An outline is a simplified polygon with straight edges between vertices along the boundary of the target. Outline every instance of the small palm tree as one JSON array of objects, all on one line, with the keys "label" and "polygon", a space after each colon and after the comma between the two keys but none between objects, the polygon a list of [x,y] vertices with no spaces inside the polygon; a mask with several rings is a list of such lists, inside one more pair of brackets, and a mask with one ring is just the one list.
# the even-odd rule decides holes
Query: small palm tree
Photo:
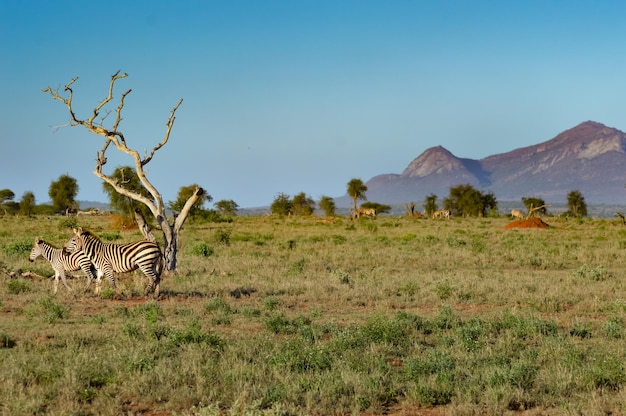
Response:
[{"label": "small palm tree", "polygon": [[365,193],[368,189],[361,179],[353,178],[348,182],[347,187],[347,194],[353,198],[353,208],[356,213],[357,207],[357,200],[361,199],[362,200],[367,200]]}]

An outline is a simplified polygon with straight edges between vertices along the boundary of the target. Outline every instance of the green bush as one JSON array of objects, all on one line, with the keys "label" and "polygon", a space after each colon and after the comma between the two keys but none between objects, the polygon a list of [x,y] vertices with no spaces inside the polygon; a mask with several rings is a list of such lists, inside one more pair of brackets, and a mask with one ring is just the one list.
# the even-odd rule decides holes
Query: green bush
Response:
[{"label": "green bush", "polygon": [[29,254],[33,247],[33,241],[20,241],[13,243],[9,244],[5,249],[6,254],[11,255],[20,255]]},{"label": "green bush", "polygon": [[13,294],[17,294],[24,293],[31,291],[31,288],[29,283],[23,280],[17,279],[10,279],[7,283],[7,288],[9,293]]},{"label": "green bush", "polygon": [[68,314],[67,309],[51,297],[47,296],[38,300],[28,308],[28,314],[32,317],[39,317],[46,323],[54,323],[60,320],[67,318]]},{"label": "green bush", "polygon": [[195,244],[191,249],[191,254],[198,256],[207,257],[213,255],[214,251],[212,247],[205,243]]}]

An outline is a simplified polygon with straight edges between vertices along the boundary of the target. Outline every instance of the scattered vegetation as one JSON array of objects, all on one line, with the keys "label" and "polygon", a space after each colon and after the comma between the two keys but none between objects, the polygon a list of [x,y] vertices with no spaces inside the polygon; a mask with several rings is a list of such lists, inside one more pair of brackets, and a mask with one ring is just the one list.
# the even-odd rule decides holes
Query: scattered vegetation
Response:
[{"label": "scattered vegetation", "polygon": [[[617,219],[573,221],[560,217],[543,218],[551,227],[544,229],[505,229],[509,218],[455,218],[445,221],[386,218],[360,222],[338,217],[324,224],[306,216],[284,217],[234,217],[230,224],[189,223],[180,242],[178,273],[163,278],[159,301],[141,298],[144,279],[141,273],[119,274],[117,292],[107,287],[105,299],[83,292],[84,278],[69,279],[76,293],[60,292],[53,298],[51,280],[2,276],[0,313],[0,390],[6,398],[0,405],[0,414],[162,414],[166,415],[273,414],[368,414],[419,413],[424,407],[434,414],[476,414],[499,415],[527,410],[531,414],[619,414],[626,405],[626,354],[623,344],[626,333],[626,288],[619,283],[626,277],[623,225]],[[60,247],[69,237],[69,231],[58,225],[66,218],[0,218],[0,265],[7,270],[34,270],[27,257],[36,234]],[[81,218],[81,224],[108,239],[123,242],[137,239],[137,231],[113,231],[105,218]]]}]

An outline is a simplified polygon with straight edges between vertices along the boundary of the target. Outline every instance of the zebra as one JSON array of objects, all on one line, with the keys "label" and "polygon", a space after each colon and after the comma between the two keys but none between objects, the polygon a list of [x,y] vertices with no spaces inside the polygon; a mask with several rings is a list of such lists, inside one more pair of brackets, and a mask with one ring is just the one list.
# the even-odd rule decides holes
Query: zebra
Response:
[{"label": "zebra", "polygon": [[[121,273],[133,271],[139,268],[150,281],[145,291],[146,297],[150,292],[155,291],[154,296],[158,299],[160,278],[163,267],[162,263],[163,257],[160,249],[157,243],[146,240],[123,244],[103,243],[98,237],[79,227],[73,230],[74,234],[66,246],[69,252],[83,251],[99,272],[99,278],[104,274],[114,286],[114,272]],[[96,283],[100,286],[100,278]]]},{"label": "zebra", "polygon": [[362,216],[376,217],[376,212],[375,208],[363,208],[359,207],[357,211],[357,217],[359,218]]},{"label": "zebra", "polygon": [[436,217],[450,219],[450,211],[448,210],[438,210],[433,213],[432,218],[433,219],[438,218]]},{"label": "zebra", "polygon": [[87,285],[84,291],[87,291],[94,277],[95,268],[87,256],[80,252],[70,253],[62,248],[55,248],[37,236],[29,257],[29,261],[34,262],[40,256],[49,261],[55,272],[53,294],[56,295],[58,287],[59,276],[67,289],[71,292],[73,291],[67,283],[65,273],[67,271],[72,271],[83,270],[87,278]]}]

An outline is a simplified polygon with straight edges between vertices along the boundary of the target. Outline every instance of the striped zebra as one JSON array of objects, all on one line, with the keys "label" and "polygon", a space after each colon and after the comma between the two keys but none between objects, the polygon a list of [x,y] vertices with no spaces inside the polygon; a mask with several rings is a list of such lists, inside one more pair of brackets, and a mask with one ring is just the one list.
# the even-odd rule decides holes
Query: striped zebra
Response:
[{"label": "striped zebra", "polygon": [[438,210],[434,212],[432,216],[433,219],[439,218],[443,218],[450,219],[450,211],[448,210]]},{"label": "striped zebra", "polygon": [[94,279],[95,269],[88,257],[81,252],[70,253],[61,248],[55,248],[37,236],[29,257],[29,261],[34,262],[40,256],[48,260],[55,272],[54,287],[53,292],[56,296],[60,276],[60,278],[67,289],[71,292],[74,292],[67,283],[65,273],[67,271],[74,271],[83,270],[87,278],[87,285],[85,289],[87,291],[93,279]]},{"label": "striped zebra", "polygon": [[[139,268],[150,281],[145,291],[146,297],[150,292],[155,291],[155,298],[159,295],[160,276],[162,271],[162,254],[158,244],[147,240],[123,244],[104,243],[98,238],[89,232],[79,228],[74,230],[74,235],[66,246],[69,252],[83,251],[99,271],[99,277],[104,274],[114,286],[114,272],[119,273],[130,272]],[[96,283],[100,286],[100,278]]]}]

